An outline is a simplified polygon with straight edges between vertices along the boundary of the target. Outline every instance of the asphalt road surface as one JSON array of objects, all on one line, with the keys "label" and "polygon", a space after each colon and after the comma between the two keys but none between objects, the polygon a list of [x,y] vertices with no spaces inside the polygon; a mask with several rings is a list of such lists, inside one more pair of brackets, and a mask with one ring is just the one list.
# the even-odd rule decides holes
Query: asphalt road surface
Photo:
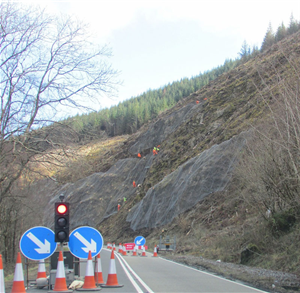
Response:
[{"label": "asphalt road surface", "polygon": [[[153,253],[147,253],[147,257],[133,256],[129,252],[127,256],[123,256],[119,253],[115,253],[115,259],[118,282],[124,285],[123,287],[114,289],[110,288],[102,288],[101,292],[142,292],[146,293],[159,292],[168,292],[172,293],[179,292],[214,292],[218,293],[225,292],[235,293],[266,292],[257,289],[204,272],[159,257],[152,257]],[[101,261],[104,281],[106,281],[110,262],[111,251],[106,249],[102,249],[101,254]]]},{"label": "asphalt road surface", "polygon": [[[118,284],[123,286],[119,288],[101,288],[98,292],[127,292],[132,293],[136,292],[143,293],[152,293],[167,292],[174,293],[178,292],[183,293],[201,292],[218,293],[250,293],[267,292],[247,286],[241,283],[235,282],[183,265],[159,257],[152,257],[153,253],[147,253],[147,257],[133,256],[129,252],[127,256],[123,256],[119,253],[115,252],[115,264]],[[106,283],[109,267],[112,263],[111,258],[111,250],[106,249],[102,249],[100,254],[103,278]],[[46,292],[49,290],[43,289],[30,289],[26,292],[39,293]],[[79,292],[92,292],[90,291],[76,291]]]}]

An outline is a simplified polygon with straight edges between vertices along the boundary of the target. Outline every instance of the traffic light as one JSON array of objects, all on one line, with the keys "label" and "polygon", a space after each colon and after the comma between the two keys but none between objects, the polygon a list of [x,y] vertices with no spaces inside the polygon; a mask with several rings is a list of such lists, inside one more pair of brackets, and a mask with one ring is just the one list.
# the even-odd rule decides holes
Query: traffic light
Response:
[{"label": "traffic light", "polygon": [[69,240],[69,203],[63,202],[58,202],[56,203],[55,204],[55,242],[68,242]]}]

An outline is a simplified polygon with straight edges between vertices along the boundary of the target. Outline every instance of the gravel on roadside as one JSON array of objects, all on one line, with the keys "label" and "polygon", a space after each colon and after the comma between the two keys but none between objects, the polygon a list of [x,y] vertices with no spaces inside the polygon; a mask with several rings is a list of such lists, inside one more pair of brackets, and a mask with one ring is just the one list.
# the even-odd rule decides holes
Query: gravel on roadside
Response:
[{"label": "gravel on roadside", "polygon": [[231,263],[222,262],[219,260],[212,260],[206,259],[200,256],[199,257],[190,255],[173,255],[169,253],[163,254],[160,253],[160,256],[169,260],[190,266],[197,269],[212,273],[230,280],[239,281],[245,284],[268,292],[277,293],[295,293],[300,291],[300,277],[297,275],[289,273],[264,269]]}]

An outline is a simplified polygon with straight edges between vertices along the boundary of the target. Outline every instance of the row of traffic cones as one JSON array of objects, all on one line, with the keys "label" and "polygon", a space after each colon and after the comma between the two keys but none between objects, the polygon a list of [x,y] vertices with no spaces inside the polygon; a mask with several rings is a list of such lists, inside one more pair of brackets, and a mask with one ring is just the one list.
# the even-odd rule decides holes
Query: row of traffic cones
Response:
[{"label": "row of traffic cones", "polygon": [[[11,292],[18,293],[22,293],[26,292],[24,281],[23,268],[22,269],[21,255],[18,251],[16,265],[14,275],[12,290]],[[5,293],[4,273],[3,268],[2,256],[0,253],[0,293]],[[37,279],[47,278],[45,268],[44,260],[39,263]]]},{"label": "row of traffic cones", "polygon": [[[122,254],[123,256],[127,256],[127,251],[125,246],[120,243],[119,244],[118,253]],[[146,257],[145,247],[143,245],[142,248],[142,252],[141,256],[144,257]],[[137,256],[137,246],[135,246],[133,252],[132,256]],[[157,256],[157,252],[156,248],[156,244],[155,247],[156,253],[153,254],[156,254],[152,256]],[[110,247],[111,246],[107,246],[109,249]],[[112,249],[113,249],[113,245],[111,248]]]},{"label": "row of traffic cones", "polygon": [[[23,271],[22,267],[21,256],[20,251],[17,256],[17,260],[15,269],[13,282],[12,291],[10,292],[18,293],[26,293],[24,281]],[[5,293],[4,274],[3,267],[2,256],[0,253],[0,293]]]},{"label": "row of traffic cones", "polygon": [[[114,254],[114,250],[112,250],[107,282],[105,283],[103,279],[102,268],[101,264],[100,253],[97,256],[95,273],[94,274],[93,265],[91,251],[89,251],[86,269],[86,275],[85,273],[84,283],[82,287],[76,290],[83,291],[98,291],[102,289],[95,284],[105,288],[109,287],[113,287],[115,288],[124,286],[118,283],[116,271],[115,261]],[[66,284],[62,252],[59,253],[58,265],[55,284],[53,291],[70,292],[67,287]]]},{"label": "row of traffic cones", "polygon": [[[123,286],[118,283],[116,269],[114,253],[114,249],[112,249],[109,270],[106,284],[103,279],[101,262],[100,257],[100,252],[97,256],[95,273],[94,274],[92,260],[91,251],[89,251],[84,282],[82,288],[76,290],[93,291],[97,291],[101,289],[95,285],[97,284],[104,288],[111,287],[117,288]],[[60,251],[57,266],[56,279],[53,291],[66,292],[72,292],[72,290],[68,290],[67,286],[66,281],[62,251]],[[13,285],[11,293],[26,293],[24,282],[23,270],[22,265],[20,252],[18,252],[17,259],[14,276]],[[0,293],[5,293],[4,278],[2,256],[0,253]],[[47,278],[46,273],[44,259],[39,263],[37,279]],[[119,252],[122,252],[122,255],[126,255],[126,249],[124,245],[122,248],[119,245]],[[154,250],[153,257],[157,257],[157,248],[155,244]],[[143,251],[141,256],[146,256],[145,249],[143,245]],[[136,256],[136,248],[133,253],[133,256]]]},{"label": "row of traffic cones", "polygon": [[[112,250],[107,282],[105,283],[103,279],[101,263],[100,256],[100,252],[97,256],[96,269],[94,274],[91,252],[90,250],[88,257],[85,277],[83,287],[76,290],[91,291],[98,291],[102,289],[95,284],[105,288],[110,287],[118,288],[123,286],[118,283],[116,269],[114,254],[114,250]],[[55,283],[53,291],[66,292],[73,292],[73,290],[69,290],[67,287],[65,272],[64,268],[64,264],[62,250],[59,253]],[[23,271],[20,252],[18,252],[17,259],[14,276],[13,284],[12,288],[11,293],[26,293]],[[4,276],[2,259],[2,255],[0,253],[0,293],[5,293]],[[44,261],[41,261],[39,264],[37,279],[42,278],[46,278],[46,274]]]}]

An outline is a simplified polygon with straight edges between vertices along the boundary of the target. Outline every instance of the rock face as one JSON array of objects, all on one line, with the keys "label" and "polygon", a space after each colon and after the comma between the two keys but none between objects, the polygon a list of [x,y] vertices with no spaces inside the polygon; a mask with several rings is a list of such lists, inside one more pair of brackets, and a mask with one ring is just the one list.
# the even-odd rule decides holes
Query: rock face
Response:
[{"label": "rock face", "polygon": [[71,184],[67,184],[57,191],[46,207],[44,221],[46,226],[50,227],[54,227],[54,221],[52,213],[54,202],[58,201],[59,195],[63,193],[66,199],[72,206],[72,229],[82,225],[87,225],[95,227],[104,219],[112,215],[118,211],[118,203],[123,204],[123,197],[129,199],[134,195],[136,190],[132,187],[132,182],[135,181],[137,185],[143,183],[152,164],[155,158],[152,153],[153,147],[161,143],[185,121],[189,119],[198,112],[201,111],[202,106],[191,102],[183,105],[160,118],[156,122],[152,123],[146,131],[140,135],[129,149],[129,154],[135,155],[139,152],[150,152],[141,159],[133,158],[121,159],[106,172],[100,173],[96,173],[88,177]]},{"label": "rock face", "polygon": [[135,206],[128,215],[126,220],[130,222],[132,230],[137,230],[144,227],[151,228],[169,223],[178,215],[192,207],[206,196],[215,192],[224,190],[230,179],[233,170],[236,164],[237,156],[240,151],[243,147],[246,135],[242,134],[229,140],[214,146],[188,161],[163,179],[163,180],[148,191],[142,201]]},{"label": "rock face", "polygon": [[88,225],[94,227],[98,224],[105,218],[117,212],[118,203],[123,203],[123,199],[124,197],[128,199],[135,193],[132,183],[134,179],[138,183],[143,181],[146,175],[148,169],[147,166],[153,161],[153,156],[150,154],[142,159],[131,158],[120,160],[105,173],[96,173],[86,178],[80,180],[72,184],[67,184],[57,191],[57,193],[50,201],[46,209],[44,221],[48,227],[53,227],[54,223],[53,214],[53,207],[60,194],[64,194],[66,201],[70,202],[72,210],[72,229],[82,225]]},{"label": "rock face", "polygon": [[[178,215],[192,207],[206,196],[214,192],[221,191],[225,189],[236,163],[238,153],[242,149],[245,139],[245,134],[241,134],[227,141],[214,146],[189,160],[153,187],[149,189],[142,201],[135,205],[128,215],[126,220],[131,223],[131,228],[135,230],[146,227],[151,228],[169,223]],[[143,182],[155,157],[150,153],[142,159],[130,158],[120,160],[106,172],[95,174],[71,184],[64,185],[51,200],[46,208],[45,221],[48,227],[53,227],[53,211],[54,202],[58,200],[58,196],[63,193],[67,201],[71,203],[72,211],[72,229],[83,225],[96,226],[104,219],[118,212],[118,203],[123,204],[123,197],[130,199],[136,191],[132,184],[133,180],[138,184]]]}]

